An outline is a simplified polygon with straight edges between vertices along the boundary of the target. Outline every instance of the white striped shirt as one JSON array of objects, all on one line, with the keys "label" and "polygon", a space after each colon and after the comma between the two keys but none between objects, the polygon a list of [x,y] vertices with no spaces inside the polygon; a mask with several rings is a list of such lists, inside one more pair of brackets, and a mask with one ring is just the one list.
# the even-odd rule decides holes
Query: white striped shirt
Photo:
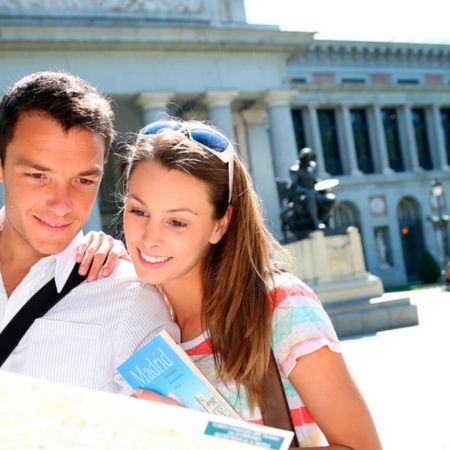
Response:
[{"label": "white striped shirt", "polygon": [[[46,314],[32,325],[13,352],[2,366],[3,370],[92,389],[128,395],[133,391],[115,369],[164,327],[179,340],[179,328],[172,320],[168,309],[156,287],[139,281],[131,263],[120,259],[111,276],[92,282],[84,281],[61,300]],[[58,291],[62,289],[75,263],[76,249],[82,238],[81,231],[67,249],[56,255],[45,257],[33,266],[28,274],[8,299],[2,277],[0,281],[0,331],[4,328],[25,303],[44,285],[54,277]]]}]

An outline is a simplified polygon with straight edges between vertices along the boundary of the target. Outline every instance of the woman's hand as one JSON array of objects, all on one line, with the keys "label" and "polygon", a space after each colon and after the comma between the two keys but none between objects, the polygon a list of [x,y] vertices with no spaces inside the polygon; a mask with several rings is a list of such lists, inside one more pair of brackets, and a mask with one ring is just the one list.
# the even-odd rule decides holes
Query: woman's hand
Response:
[{"label": "woman's hand", "polygon": [[137,389],[132,396],[137,398],[156,402],[161,403],[177,406],[183,407],[185,406],[175,400],[161,395],[149,390],[139,389]]},{"label": "woman's hand", "polygon": [[103,232],[90,231],[86,235],[82,244],[78,247],[76,260],[80,264],[79,275],[85,275],[88,273],[87,281],[92,281],[97,279],[100,271],[104,277],[109,276],[116,265],[119,258],[131,261],[127,251],[122,241],[114,239]]}]

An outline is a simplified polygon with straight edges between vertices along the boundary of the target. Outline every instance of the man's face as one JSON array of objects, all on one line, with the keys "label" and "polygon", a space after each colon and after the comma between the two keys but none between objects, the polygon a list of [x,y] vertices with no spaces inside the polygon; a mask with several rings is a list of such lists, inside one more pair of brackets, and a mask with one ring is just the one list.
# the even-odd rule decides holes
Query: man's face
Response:
[{"label": "man's face", "polygon": [[20,115],[13,139],[7,146],[5,160],[0,171],[0,179],[4,188],[6,217],[2,234],[2,241],[7,243],[7,247],[35,259],[47,255],[58,253],[65,249],[87,221],[96,198],[103,171],[105,144],[101,136],[83,128],[75,128],[65,131],[57,122],[45,115],[33,112]]}]

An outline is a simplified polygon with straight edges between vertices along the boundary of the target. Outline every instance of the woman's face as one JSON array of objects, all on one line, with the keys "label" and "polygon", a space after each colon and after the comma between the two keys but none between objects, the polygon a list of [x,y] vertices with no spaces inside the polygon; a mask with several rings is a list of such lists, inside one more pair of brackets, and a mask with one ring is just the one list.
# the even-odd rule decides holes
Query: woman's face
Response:
[{"label": "woman's face", "polygon": [[225,232],[228,221],[227,216],[218,220],[213,220],[213,208],[209,200],[207,186],[203,181],[181,171],[162,167],[157,161],[146,161],[138,164],[131,176],[129,186],[129,195],[125,206],[124,219],[124,228],[127,247],[139,278],[146,283],[167,285],[180,282],[185,283],[199,275],[202,260],[209,246],[218,242]]}]

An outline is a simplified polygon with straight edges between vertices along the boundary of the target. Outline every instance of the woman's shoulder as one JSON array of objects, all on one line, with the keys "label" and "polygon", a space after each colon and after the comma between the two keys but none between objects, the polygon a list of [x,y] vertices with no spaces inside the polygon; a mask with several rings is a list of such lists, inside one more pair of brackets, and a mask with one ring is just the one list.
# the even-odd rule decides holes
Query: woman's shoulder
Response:
[{"label": "woman's shoulder", "polygon": [[293,274],[285,272],[275,274],[273,280],[273,284],[270,289],[269,298],[272,307],[277,307],[286,299],[295,297],[310,301],[314,303],[321,304],[314,290]]}]

